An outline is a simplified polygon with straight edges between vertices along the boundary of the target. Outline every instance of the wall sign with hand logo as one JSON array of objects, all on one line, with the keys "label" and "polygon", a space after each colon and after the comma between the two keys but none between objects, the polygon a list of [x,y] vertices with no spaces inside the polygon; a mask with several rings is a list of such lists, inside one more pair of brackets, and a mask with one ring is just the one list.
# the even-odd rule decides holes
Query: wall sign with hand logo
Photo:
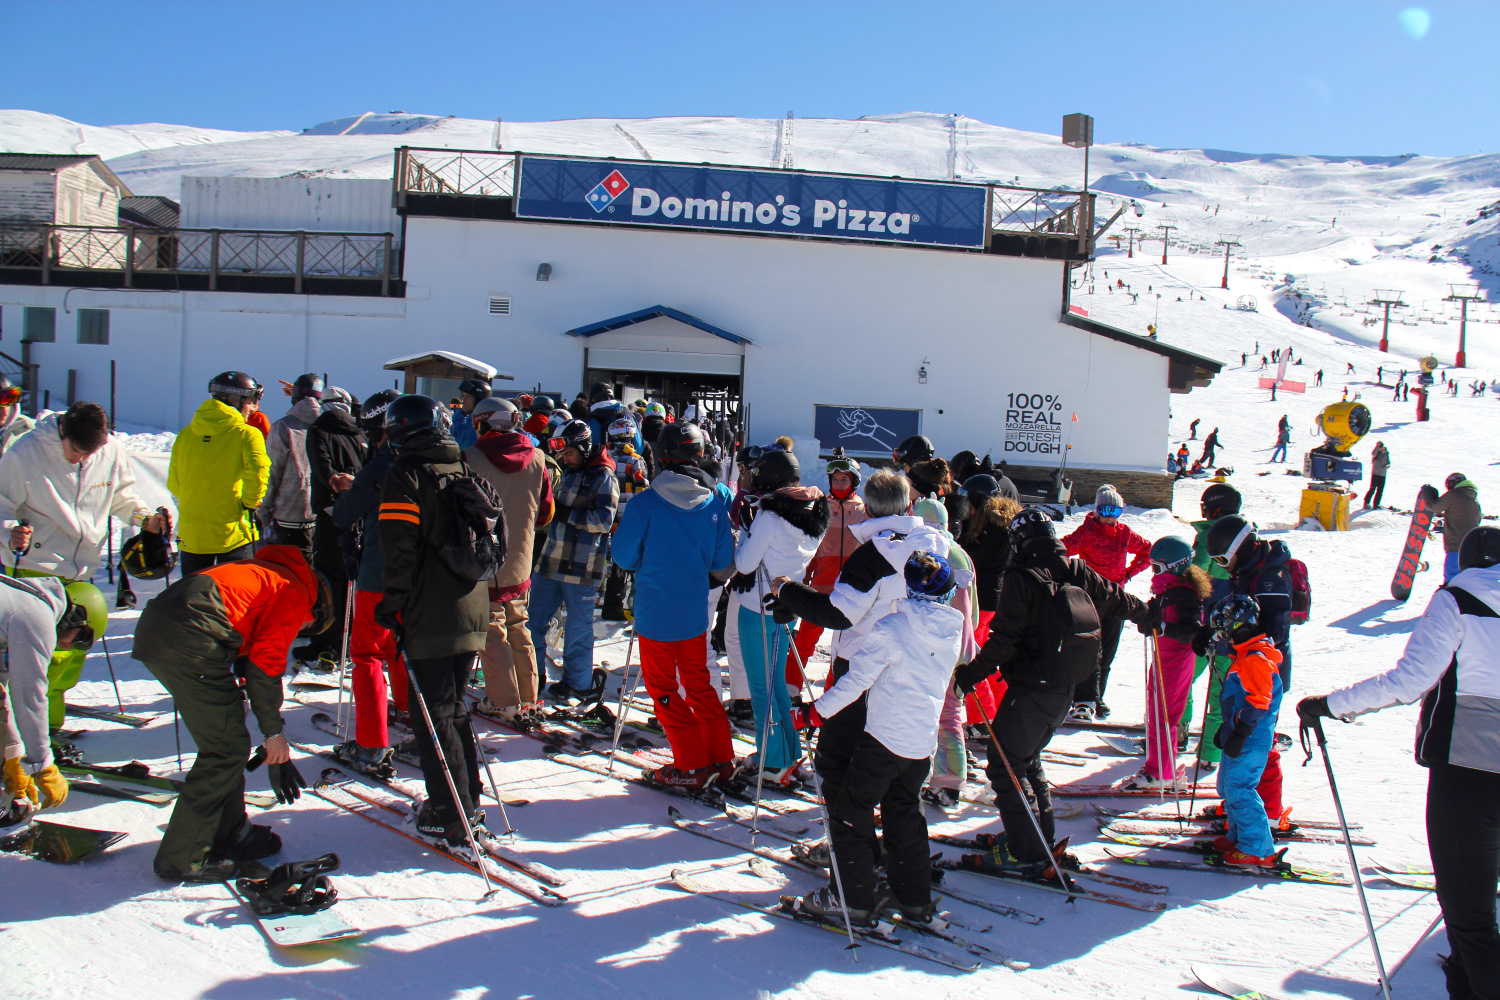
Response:
[{"label": "wall sign with hand logo", "polygon": [[814,436],[818,438],[822,450],[826,452],[841,446],[850,455],[889,458],[890,454],[902,441],[921,432],[921,409],[815,404],[814,409]]}]

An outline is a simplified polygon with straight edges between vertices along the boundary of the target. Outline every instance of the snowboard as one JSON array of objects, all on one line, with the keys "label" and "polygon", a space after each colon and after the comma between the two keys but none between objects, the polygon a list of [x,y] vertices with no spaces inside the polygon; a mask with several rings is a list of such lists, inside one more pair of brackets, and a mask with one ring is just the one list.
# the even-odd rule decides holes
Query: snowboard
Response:
[{"label": "snowboard", "polygon": [[1407,601],[1411,594],[1415,576],[1421,566],[1421,555],[1433,518],[1425,492],[1419,492],[1411,518],[1411,525],[1405,540],[1398,566],[1391,582],[1391,593],[1393,598],[1401,603]]},{"label": "snowboard", "polygon": [[1280,996],[1259,991],[1242,985],[1230,977],[1226,971],[1209,966],[1193,966],[1192,970],[1194,975],[1203,986],[1233,1000],[1283,1000]]},{"label": "snowboard", "polygon": [[105,850],[127,837],[125,832],[103,831],[66,826],[45,821],[32,821],[26,826],[0,838],[0,851],[11,853],[22,853],[39,860],[62,864],[73,863]]},{"label": "snowboard", "polygon": [[351,926],[337,914],[335,906],[309,914],[281,914],[262,917],[255,914],[248,901],[238,890],[232,880],[224,884],[246,908],[269,940],[280,947],[294,947],[346,939],[364,934],[361,929]]}]

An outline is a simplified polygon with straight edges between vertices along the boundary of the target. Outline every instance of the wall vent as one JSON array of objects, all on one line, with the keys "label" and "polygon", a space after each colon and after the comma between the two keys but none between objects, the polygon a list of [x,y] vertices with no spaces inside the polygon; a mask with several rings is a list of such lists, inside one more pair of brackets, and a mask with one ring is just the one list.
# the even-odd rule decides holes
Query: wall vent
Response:
[{"label": "wall vent", "polygon": [[490,296],[488,312],[492,315],[509,315],[511,312],[511,298],[508,296]]}]

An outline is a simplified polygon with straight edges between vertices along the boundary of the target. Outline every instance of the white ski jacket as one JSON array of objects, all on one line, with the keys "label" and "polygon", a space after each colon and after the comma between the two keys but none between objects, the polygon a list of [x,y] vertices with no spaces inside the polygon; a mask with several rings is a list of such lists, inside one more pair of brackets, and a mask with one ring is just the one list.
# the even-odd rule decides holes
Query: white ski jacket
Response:
[{"label": "white ski jacket", "polygon": [[5,760],[24,755],[24,770],[36,775],[52,763],[49,732],[48,668],[57,640],[56,626],[67,605],[63,582],[51,577],[14,578],[0,575],[0,636],[5,643],[6,655],[0,658],[0,686],[5,704],[0,719],[0,739]]},{"label": "white ski jacket", "polygon": [[1329,710],[1344,720],[1395,705],[1423,700],[1417,728],[1415,751],[1418,762],[1427,765],[1436,761],[1500,774],[1500,567],[1465,569],[1434,594],[1422,618],[1417,621],[1403,654],[1392,670],[1328,694]]},{"label": "white ski jacket", "polygon": [[[89,580],[98,568],[111,514],[138,528],[153,512],[134,494],[135,476],[124,448],[113,438],[81,463],[72,464],[64,457],[57,413],[40,418],[34,430],[15,440],[0,458],[0,526],[6,533],[25,518],[33,529],[32,546],[19,560],[19,567],[71,580]],[[0,537],[0,559],[6,568],[16,565],[6,537]]]},{"label": "white ski jacket", "polygon": [[912,760],[926,760],[935,752],[939,719],[958,659],[964,630],[964,615],[949,605],[906,597],[896,602],[896,611],[879,619],[865,636],[858,651],[850,658],[848,671],[816,701],[815,708],[828,719],[868,692],[865,730],[895,755]]},{"label": "white ski jacket", "polygon": [[832,642],[832,656],[853,660],[865,637],[878,621],[895,609],[896,603],[907,596],[903,567],[913,551],[922,550],[947,557],[950,542],[945,534],[917,517],[908,514],[869,519],[847,528],[861,544],[857,557],[867,543],[874,542],[872,547],[884,561],[878,576],[854,557],[847,562],[829,598],[830,603],[851,623],[850,627],[836,633]]}]

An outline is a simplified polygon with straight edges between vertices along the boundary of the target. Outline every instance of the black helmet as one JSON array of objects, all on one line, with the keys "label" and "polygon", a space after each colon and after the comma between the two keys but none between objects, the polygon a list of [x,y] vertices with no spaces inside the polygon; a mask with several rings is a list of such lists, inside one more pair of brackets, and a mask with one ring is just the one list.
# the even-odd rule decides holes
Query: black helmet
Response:
[{"label": "black helmet", "polygon": [[[225,371],[214,377],[207,386],[210,397],[232,406],[240,406],[245,399],[259,401],[263,395],[263,387],[252,377],[240,371]],[[7,379],[6,387],[10,386]]]},{"label": "black helmet", "polygon": [[531,414],[538,414],[547,415],[554,411],[557,407],[555,401],[550,397],[543,395],[539,395],[533,398],[530,407]]},{"label": "black helmet", "polygon": [[321,400],[324,387],[324,379],[315,373],[306,373],[299,376],[293,384],[292,399],[294,403],[309,397]]},{"label": "black helmet", "polygon": [[332,626],[336,614],[331,584],[328,578],[320,571],[312,569],[316,584],[316,598],[310,611],[311,619],[298,633],[298,638],[309,638],[324,633]]},{"label": "black helmet", "polygon": [[615,399],[613,387],[608,383],[602,381],[593,383],[588,390],[588,402],[591,406],[597,403]]},{"label": "black helmet", "polygon": [[408,394],[399,397],[388,404],[385,413],[385,433],[392,446],[398,448],[402,446],[412,437],[420,432],[445,428],[444,407],[436,400],[426,395]]},{"label": "black helmet", "polygon": [[145,531],[141,531],[123,543],[121,547],[121,564],[128,575],[141,580],[153,580],[163,578],[176,568],[180,554],[173,549],[165,533],[159,534]]},{"label": "black helmet", "polygon": [[577,447],[586,459],[592,456],[594,445],[592,432],[589,422],[575,419],[562,424],[555,432],[552,437],[553,450],[559,453],[569,447]]},{"label": "black helmet", "polygon": [[1207,626],[1217,634],[1233,642],[1244,642],[1260,632],[1260,608],[1254,597],[1244,594],[1235,594],[1218,604],[1209,615]]},{"label": "black helmet", "polygon": [[935,454],[935,448],[930,439],[922,435],[913,435],[902,442],[895,450],[901,462],[912,465],[931,460]]},{"label": "black helmet", "polygon": [[1237,514],[1241,511],[1242,498],[1237,489],[1226,483],[1213,483],[1206,488],[1200,498],[1200,503],[1205,519],[1216,519],[1233,514]]},{"label": "black helmet", "polygon": [[764,452],[753,468],[753,480],[754,488],[757,492],[766,493],[797,483],[800,477],[800,465],[795,456],[788,452],[777,449]]},{"label": "black helmet", "polygon": [[365,400],[359,414],[360,422],[366,433],[371,434],[384,428],[388,407],[402,395],[394,389],[377,391]]},{"label": "black helmet", "polygon": [[1015,515],[1010,523],[1010,538],[1013,545],[1020,547],[1039,538],[1056,541],[1057,537],[1054,522],[1047,512],[1038,507],[1027,507]]},{"label": "black helmet", "polygon": [[1459,552],[1459,565],[1461,569],[1478,568],[1485,568],[1500,564],[1500,528],[1482,525],[1469,530],[1462,539]]},{"label": "black helmet", "polygon": [[488,395],[477,403],[471,415],[474,424],[486,423],[492,431],[509,432],[518,429],[523,418],[515,404],[511,400]]},{"label": "black helmet", "polygon": [[477,399],[483,399],[491,394],[491,382],[475,377],[463,380],[459,385],[457,391],[461,394],[467,394],[473,396]]},{"label": "black helmet", "polygon": [[962,483],[962,489],[972,504],[985,501],[998,494],[1000,490],[1000,482],[993,476],[982,472],[971,476]]},{"label": "black helmet", "polygon": [[1254,526],[1239,514],[1231,514],[1218,519],[1208,532],[1206,538],[1206,548],[1208,556],[1224,568],[1248,545],[1252,546],[1259,540]]},{"label": "black helmet", "polygon": [[701,428],[691,423],[674,423],[663,426],[656,441],[657,454],[660,461],[666,463],[695,463],[705,455],[707,438]]}]

